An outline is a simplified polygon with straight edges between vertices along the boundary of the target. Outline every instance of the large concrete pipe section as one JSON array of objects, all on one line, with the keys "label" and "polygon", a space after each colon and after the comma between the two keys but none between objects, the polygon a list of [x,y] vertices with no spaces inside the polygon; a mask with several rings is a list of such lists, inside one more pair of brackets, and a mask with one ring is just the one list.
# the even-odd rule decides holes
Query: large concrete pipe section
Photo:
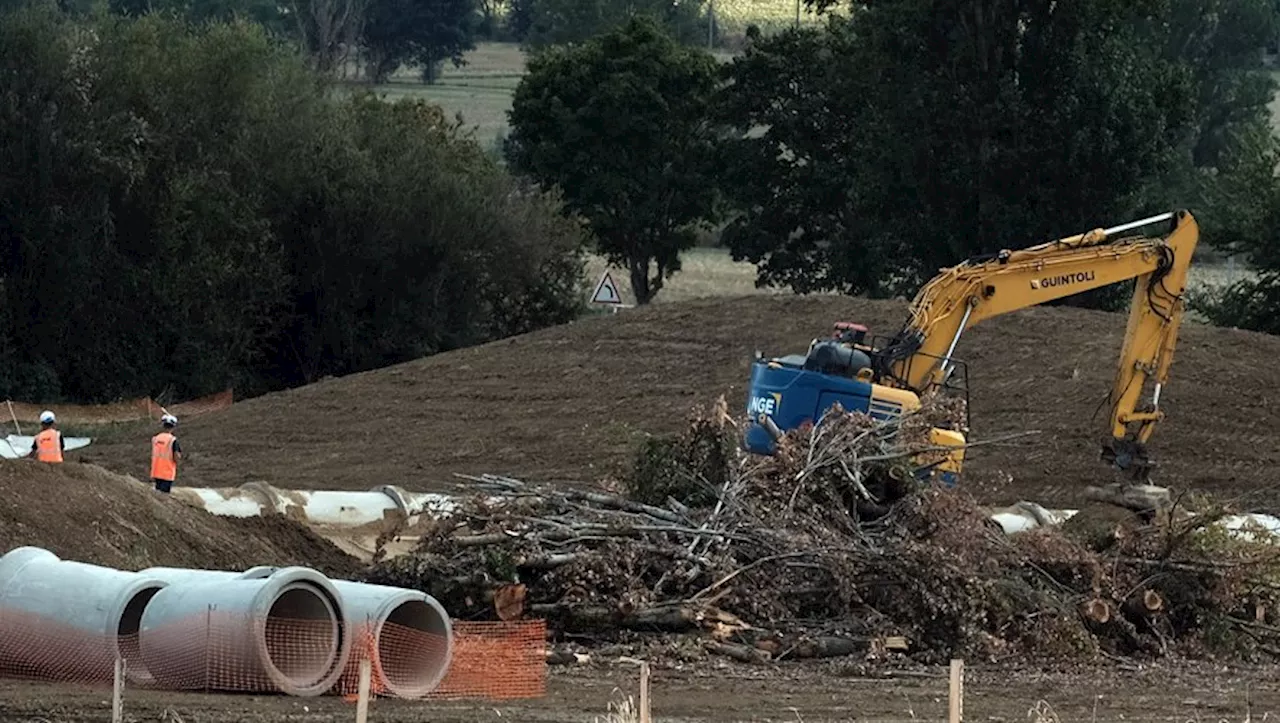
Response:
[{"label": "large concrete pipe section", "polygon": [[329,579],[313,569],[302,567],[270,568],[258,567],[243,573],[169,568],[149,568],[141,573],[170,583],[153,597],[142,617],[140,641],[142,658],[160,684],[173,689],[208,689],[240,691],[274,691],[297,696],[319,696],[332,688],[344,671],[351,649],[351,627],[347,622],[341,595]]},{"label": "large concrete pipe section", "polygon": [[[370,644],[373,669],[380,687],[401,698],[419,698],[433,691],[444,678],[452,659],[453,641],[451,621],[447,613],[437,600],[425,593],[401,588],[335,580],[334,584],[342,595],[350,624],[356,632],[358,644]],[[343,680],[344,688],[353,688],[358,679],[358,656],[353,656]]]},{"label": "large concrete pipe section", "polygon": [[391,516],[416,517],[420,515],[440,516],[455,509],[456,505],[449,496],[431,493],[413,493],[391,485],[380,486],[368,491],[282,490],[261,482],[251,482],[236,488],[174,488],[173,495],[194,506],[200,507],[216,515],[243,517],[260,516],[275,513],[286,515],[305,523],[345,526],[358,526],[381,521]]},{"label": "large concrete pipe section", "polygon": [[[419,698],[434,690],[441,682],[452,660],[453,641],[451,620],[442,605],[430,595],[409,589],[340,580],[331,580],[342,597],[348,623],[353,633],[353,651],[339,686],[343,690],[355,688],[361,656],[370,655],[375,685],[401,698]],[[274,568],[254,567],[240,575],[270,575]]]},{"label": "large concrete pipe section", "polygon": [[37,547],[18,547],[0,557],[0,668],[11,675],[31,675],[62,680],[111,681],[117,655],[124,658],[128,678],[135,682],[149,682],[152,678],[138,650],[138,636],[145,607],[168,583],[154,576],[60,559],[51,552]]}]

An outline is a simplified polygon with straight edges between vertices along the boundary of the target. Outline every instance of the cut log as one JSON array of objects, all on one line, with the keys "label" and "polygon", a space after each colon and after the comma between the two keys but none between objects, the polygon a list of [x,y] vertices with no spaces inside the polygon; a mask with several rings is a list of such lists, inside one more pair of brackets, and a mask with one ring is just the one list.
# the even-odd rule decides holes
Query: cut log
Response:
[{"label": "cut log", "polygon": [[548,650],[546,654],[546,661],[548,665],[572,665],[589,663],[591,659],[590,655],[565,651]]},{"label": "cut log", "polygon": [[588,502],[649,516],[672,523],[680,523],[684,521],[680,514],[660,508],[641,503],[618,496],[587,491],[570,489],[563,492],[566,498],[576,500]]},{"label": "cut log", "polygon": [[731,643],[712,641],[706,641],[705,646],[708,651],[720,655],[725,656],[743,663],[760,664],[768,662],[771,658],[771,654],[761,649]]},{"label": "cut log", "polygon": [[1086,601],[1081,604],[1080,614],[1087,620],[1095,624],[1104,625],[1110,622],[1112,618],[1112,613],[1111,606],[1106,600],[1095,598]]},{"label": "cut log", "polygon": [[1138,619],[1147,618],[1157,614],[1164,609],[1164,601],[1161,595],[1154,590],[1146,589],[1126,599],[1122,608],[1125,614],[1132,619]]},{"label": "cut log", "polygon": [[1061,524],[1060,528],[1063,534],[1083,544],[1090,550],[1101,552],[1112,548],[1120,538],[1129,531],[1145,524],[1132,510],[1110,504],[1094,502],[1084,506],[1074,515]]},{"label": "cut log", "polygon": [[582,631],[624,629],[643,631],[687,632],[701,628],[733,623],[742,624],[737,618],[717,609],[682,605],[664,606],[626,611],[600,606],[580,606],[561,603],[529,605],[527,609],[531,615],[557,620],[563,624],[567,630]]},{"label": "cut log", "polygon": [[840,657],[864,653],[868,650],[869,641],[865,639],[853,639],[830,636],[823,636],[814,638],[800,640],[779,656],[779,659],[793,658],[800,659],[806,659]]},{"label": "cut log", "polygon": [[890,650],[905,651],[909,650],[909,642],[905,636],[888,636],[880,639],[886,650]]},{"label": "cut log", "polygon": [[1085,495],[1088,499],[1115,505],[1143,513],[1149,513],[1167,509],[1173,504],[1170,492],[1167,488],[1151,485],[1137,485],[1111,484],[1102,487],[1090,486],[1085,488]]},{"label": "cut log", "polygon": [[561,553],[555,554],[532,555],[521,558],[517,561],[517,567],[534,570],[548,570],[574,563],[582,557],[577,553]]},{"label": "cut log", "polygon": [[493,600],[496,613],[501,620],[508,621],[519,619],[524,611],[527,590],[524,584],[511,584],[497,588],[494,592]]}]

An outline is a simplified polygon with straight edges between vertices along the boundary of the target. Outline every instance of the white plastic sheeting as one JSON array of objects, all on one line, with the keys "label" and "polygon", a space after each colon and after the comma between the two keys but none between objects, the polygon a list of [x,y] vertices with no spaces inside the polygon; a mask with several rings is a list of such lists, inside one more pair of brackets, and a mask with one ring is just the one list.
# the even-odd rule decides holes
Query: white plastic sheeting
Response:
[{"label": "white plastic sheeting", "polygon": [[[0,441],[0,458],[9,459],[20,459],[26,457],[30,450],[34,441],[34,436],[10,434],[4,439]],[[88,446],[91,442],[91,438],[85,437],[64,437],[66,452]]]},{"label": "white plastic sheeting", "polygon": [[[1006,534],[1014,534],[1039,527],[1060,524],[1072,518],[1079,511],[1071,509],[1050,510],[1031,502],[1020,502],[1008,507],[991,511],[991,518],[999,524]],[[1240,538],[1275,542],[1280,545],[1280,518],[1266,514],[1251,513],[1226,516],[1213,524],[1236,534]]]},{"label": "white plastic sheeting", "polygon": [[1009,507],[990,511],[991,518],[999,524],[1006,534],[1012,534],[1036,528],[1042,526],[1061,524],[1076,514],[1078,510],[1049,510],[1035,503],[1023,501]]}]

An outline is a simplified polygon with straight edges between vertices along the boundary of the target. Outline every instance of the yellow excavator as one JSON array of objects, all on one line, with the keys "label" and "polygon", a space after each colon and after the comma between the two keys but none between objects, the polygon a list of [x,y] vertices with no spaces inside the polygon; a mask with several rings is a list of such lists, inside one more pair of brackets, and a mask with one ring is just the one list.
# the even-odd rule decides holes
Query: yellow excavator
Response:
[{"label": "yellow excavator", "polygon": [[[983,320],[1119,282],[1136,280],[1120,359],[1109,399],[1111,409],[1110,434],[1103,442],[1102,458],[1139,482],[1147,480],[1152,466],[1145,445],[1163,415],[1159,408],[1161,389],[1166,382],[1184,312],[1184,292],[1188,271],[1199,236],[1198,225],[1189,211],[1181,210],[1059,239],[1016,251],[1005,250],[945,269],[917,293],[903,329],[882,343],[867,339],[867,329],[859,324],[839,323],[831,338],[813,340],[807,354],[773,358],[758,355],[752,366],[747,403],[751,424],[744,444],[751,453],[772,454],[781,433],[819,420],[837,402],[846,411],[860,411],[882,420],[919,408],[921,397],[948,389],[968,389],[953,382],[968,373],[953,356],[963,331]],[[963,465],[965,436],[955,429],[933,429],[932,442],[950,451],[923,468],[924,475],[954,485]],[[1157,235],[1130,234],[1126,232],[1163,223],[1168,232]],[[1147,382],[1153,384],[1149,403],[1143,403]]]}]

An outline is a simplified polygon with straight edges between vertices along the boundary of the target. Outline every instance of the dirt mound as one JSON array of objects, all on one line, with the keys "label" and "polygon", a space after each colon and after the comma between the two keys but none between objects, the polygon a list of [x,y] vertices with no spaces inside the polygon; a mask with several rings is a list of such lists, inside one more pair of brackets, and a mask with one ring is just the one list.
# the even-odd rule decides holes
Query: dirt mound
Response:
[{"label": "dirt mound", "polygon": [[361,565],[332,545],[296,523],[280,516],[241,519],[218,517],[156,492],[140,481],[87,464],[66,463],[58,467],[27,461],[0,462],[0,553],[25,545],[43,547],[65,559],[135,570],[151,566],[199,567],[234,570],[259,565],[307,565],[334,576],[353,575]]},{"label": "dirt mound", "polygon": [[[724,394],[733,405],[743,400],[750,356],[757,348],[769,354],[803,352],[811,338],[828,334],[834,320],[860,320],[880,335],[895,332],[905,318],[906,304],[839,297],[756,297],[705,300],[637,309],[238,403],[229,410],[190,420],[179,429],[188,457],[179,484],[225,487],[259,479],[284,488],[361,489],[388,483],[415,489],[440,489],[455,472],[508,474],[526,479],[592,481],[624,469],[643,436],[679,432],[690,407]],[[973,448],[965,484],[985,501],[1080,505],[1080,489],[1110,475],[1099,457],[1099,440],[1107,431],[1102,402],[1110,387],[1125,326],[1125,315],[1064,308],[1034,308],[983,323],[966,333],[956,354],[969,365],[974,438],[1038,429],[1037,443]],[[1280,338],[1185,323],[1170,381],[1160,400],[1169,417],[1156,431],[1151,445],[1160,484],[1236,497],[1243,508],[1280,510],[1280,489],[1272,480],[1280,455],[1280,397],[1269,393],[1280,380]],[[136,440],[95,443],[81,457],[129,474],[145,475],[148,430],[138,430]]]}]

